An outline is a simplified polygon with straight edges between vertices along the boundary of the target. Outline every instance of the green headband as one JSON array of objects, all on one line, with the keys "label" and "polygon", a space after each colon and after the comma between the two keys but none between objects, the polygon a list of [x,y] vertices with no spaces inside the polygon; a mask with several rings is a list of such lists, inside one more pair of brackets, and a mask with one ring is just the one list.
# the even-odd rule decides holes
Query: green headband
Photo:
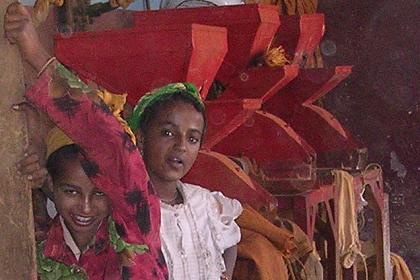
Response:
[{"label": "green headband", "polygon": [[174,94],[185,93],[189,96],[194,103],[195,104],[204,109],[204,104],[198,91],[195,86],[189,83],[174,83],[154,90],[148,93],[141,97],[134,109],[128,121],[128,123],[132,131],[136,132],[139,128],[144,116],[145,108],[152,106],[158,102],[166,99]]}]

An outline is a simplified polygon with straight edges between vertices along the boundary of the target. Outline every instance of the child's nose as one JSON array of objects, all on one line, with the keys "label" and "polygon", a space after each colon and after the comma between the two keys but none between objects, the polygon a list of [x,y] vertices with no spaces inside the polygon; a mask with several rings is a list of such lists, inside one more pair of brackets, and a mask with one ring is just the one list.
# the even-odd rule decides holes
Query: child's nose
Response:
[{"label": "child's nose", "polygon": [[87,196],[83,198],[81,204],[81,210],[83,214],[90,214],[92,210],[92,199],[91,201],[90,197]]},{"label": "child's nose", "polygon": [[178,150],[185,151],[186,149],[186,142],[185,137],[184,137],[180,135],[177,138],[176,136],[176,141],[175,146]]}]

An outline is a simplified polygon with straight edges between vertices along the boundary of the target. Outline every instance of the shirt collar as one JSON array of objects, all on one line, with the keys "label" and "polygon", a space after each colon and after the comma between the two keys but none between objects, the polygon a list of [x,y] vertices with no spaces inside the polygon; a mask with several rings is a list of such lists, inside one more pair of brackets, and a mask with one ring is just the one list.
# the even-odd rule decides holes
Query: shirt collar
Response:
[{"label": "shirt collar", "polygon": [[75,242],[72,236],[64,222],[63,218],[61,216],[59,217],[61,225],[63,229],[63,237],[66,244],[70,249],[74,255],[77,261],[79,261],[81,253],[82,253]]}]

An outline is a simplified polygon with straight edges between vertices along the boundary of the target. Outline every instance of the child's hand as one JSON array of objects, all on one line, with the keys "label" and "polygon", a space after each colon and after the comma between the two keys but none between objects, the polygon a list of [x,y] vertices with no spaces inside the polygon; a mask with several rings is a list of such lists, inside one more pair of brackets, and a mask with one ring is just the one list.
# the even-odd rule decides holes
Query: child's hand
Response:
[{"label": "child's hand", "polygon": [[44,141],[46,133],[38,112],[29,102],[22,102],[11,106],[13,110],[24,113],[26,121],[28,134],[27,137],[27,143],[24,148],[24,158],[17,163],[17,170],[30,182],[33,189],[40,188],[46,183],[44,189],[45,193],[49,191],[51,180],[45,167],[45,158],[41,156],[45,153]]},{"label": "child's hand", "polygon": [[48,179],[48,172],[45,167],[41,165],[40,160],[38,156],[35,152],[31,151],[26,151],[25,156],[22,160],[17,163],[17,167],[19,172],[30,182],[33,189],[41,188]]},{"label": "child's hand", "polygon": [[8,6],[4,19],[4,29],[5,35],[9,42],[18,46],[22,56],[36,71],[40,71],[45,62],[49,59],[49,55],[43,47],[33,24],[31,16],[27,9],[16,1]]}]

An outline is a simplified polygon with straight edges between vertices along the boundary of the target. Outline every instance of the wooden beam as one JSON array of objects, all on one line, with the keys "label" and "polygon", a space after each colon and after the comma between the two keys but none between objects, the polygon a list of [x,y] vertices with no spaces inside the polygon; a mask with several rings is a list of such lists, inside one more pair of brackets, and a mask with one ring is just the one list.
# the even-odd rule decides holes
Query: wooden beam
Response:
[{"label": "wooden beam", "polygon": [[392,272],[390,256],[390,239],[389,216],[389,199],[388,194],[384,193],[383,197],[378,195],[375,196],[374,189],[370,184],[366,190],[366,194],[365,196],[369,206],[374,212],[375,239],[376,253],[376,274],[377,279],[392,280]]},{"label": "wooden beam", "polygon": [[23,80],[23,69],[20,55],[16,47],[8,43],[3,34],[3,23],[6,7],[15,0],[2,0],[0,4],[0,116],[0,153],[2,157],[0,161],[0,267],[1,279],[36,279],[34,230],[33,223],[31,192],[29,185],[17,174],[15,164],[23,155],[23,148],[27,140],[27,134],[24,114],[10,110],[12,105],[23,100],[24,87]]}]

